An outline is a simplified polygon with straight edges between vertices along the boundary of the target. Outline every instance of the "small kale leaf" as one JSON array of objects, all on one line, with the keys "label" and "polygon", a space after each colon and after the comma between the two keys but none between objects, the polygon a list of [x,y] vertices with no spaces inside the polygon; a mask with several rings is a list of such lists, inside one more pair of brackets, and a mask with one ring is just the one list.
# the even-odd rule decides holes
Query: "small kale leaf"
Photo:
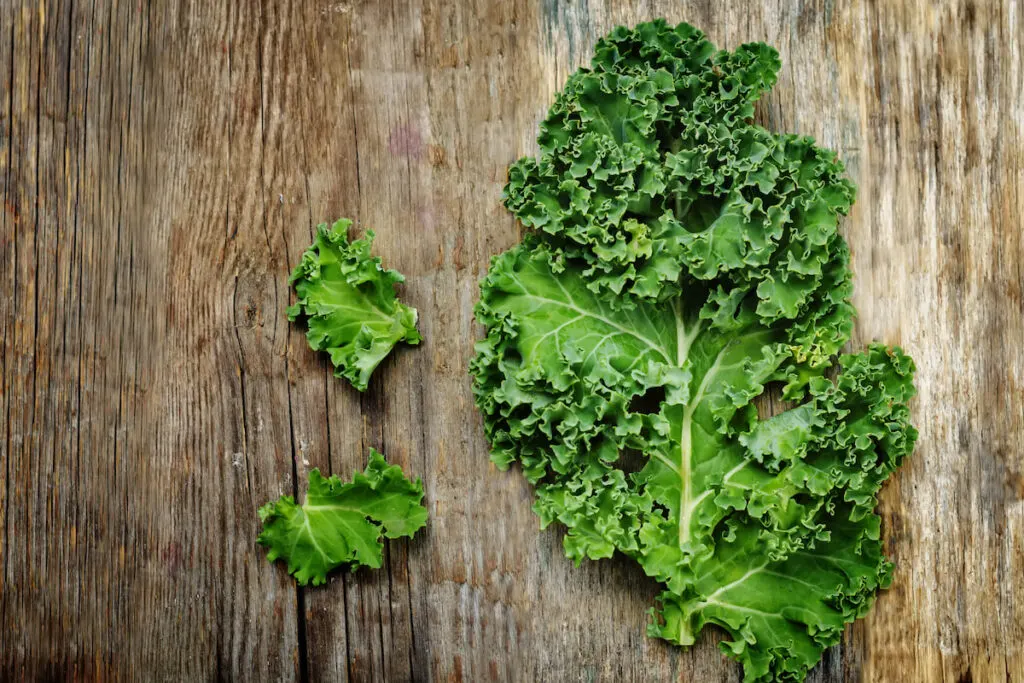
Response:
[{"label": "small kale leaf", "polygon": [[382,564],[383,538],[411,537],[426,524],[427,511],[421,502],[424,494],[422,483],[417,477],[415,482],[407,479],[398,465],[388,465],[381,453],[371,449],[368,465],[363,473],[356,473],[352,482],[346,483],[335,476],[325,478],[316,468],[311,471],[305,502],[299,506],[293,497],[286,495],[261,507],[258,512],[264,528],[256,542],[268,547],[268,560],[285,559],[288,570],[300,585],[323,585],[329,572],[340,566],[379,568]]},{"label": "small kale leaf", "polygon": [[292,273],[289,281],[296,289],[298,300],[286,310],[291,321],[304,317],[308,325],[307,339],[311,348],[329,353],[336,376],[348,379],[357,390],[365,391],[371,374],[398,342],[417,345],[422,340],[417,327],[417,311],[397,300],[393,286],[405,280],[399,272],[382,268],[380,258],[370,256],[374,232],[367,231],[364,238],[349,242],[347,235],[352,220],[340,219],[331,226],[319,224],[314,244],[305,251],[299,264]]}]

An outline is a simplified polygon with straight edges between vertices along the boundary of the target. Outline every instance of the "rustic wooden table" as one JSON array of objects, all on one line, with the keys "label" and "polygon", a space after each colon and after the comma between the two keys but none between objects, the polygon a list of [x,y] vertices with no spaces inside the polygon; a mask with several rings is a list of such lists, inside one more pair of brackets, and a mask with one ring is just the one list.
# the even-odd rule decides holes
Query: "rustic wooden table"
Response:
[{"label": "rustic wooden table", "polygon": [[[913,411],[922,436],[915,456],[883,491],[881,509],[896,577],[892,588],[825,658],[811,681],[1024,681],[1024,237],[1024,16],[1018,1],[746,1],[262,0],[167,2],[160,0],[0,0],[0,378],[0,679],[53,681],[406,681],[737,681],[740,670],[717,653],[712,633],[687,652],[644,637],[645,612],[657,588],[629,561],[604,561],[576,569],[563,557],[558,530],[539,532],[523,477],[491,467],[466,369],[478,331],[471,312],[489,256],[517,242],[518,226],[499,204],[506,166],[533,148],[537,122],[570,71],[587,60],[594,40],[615,25],[660,16],[700,25],[721,46],[762,39],[779,47],[785,68],[758,116],[768,127],[813,135],[842,154],[861,192],[844,230],[855,256],[858,347],[871,338],[902,344],[921,368]],[[420,310],[423,347],[401,350],[381,368],[365,396],[336,379],[285,317],[288,272],[319,222],[346,215],[378,229],[377,252],[409,277],[403,296]],[[370,445],[424,479],[431,518],[427,531],[410,542],[390,542],[383,571],[340,574],[325,587],[302,590],[254,544],[261,502],[299,489],[312,466],[347,476],[364,463]]]}]

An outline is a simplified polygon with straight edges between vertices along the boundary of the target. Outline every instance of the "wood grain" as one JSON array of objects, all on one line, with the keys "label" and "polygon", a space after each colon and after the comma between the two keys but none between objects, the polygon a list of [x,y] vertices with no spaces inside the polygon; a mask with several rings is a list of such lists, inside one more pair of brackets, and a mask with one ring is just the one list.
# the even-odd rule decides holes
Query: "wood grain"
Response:
[{"label": "wood grain", "polygon": [[[740,671],[716,651],[712,632],[686,652],[644,637],[645,611],[657,588],[626,560],[570,566],[555,529],[539,533],[524,480],[491,467],[465,369],[479,332],[471,313],[489,257],[519,240],[518,226],[499,204],[506,166],[535,148],[536,123],[569,73],[587,60],[594,40],[615,25],[659,16],[700,26],[721,46],[762,39],[780,48],[785,68],[757,116],[770,128],[810,134],[842,154],[861,190],[853,215],[842,226],[854,253],[857,346],[873,338],[903,345],[918,362],[920,448],[881,496],[888,550],[897,567],[893,586],[811,675],[811,681],[1024,681],[1024,184],[1024,9],[1017,0],[819,1],[247,0],[236,2],[137,0],[0,0],[0,501],[0,680],[80,681],[451,681],[739,681]],[[337,380],[282,313],[291,296],[285,279],[316,223],[348,215],[379,232],[375,251],[409,277],[402,296],[419,310],[425,342],[386,361],[364,396]],[[257,505],[284,492],[299,493],[312,466],[347,476],[362,466],[371,445],[424,480],[431,517],[426,533],[388,546],[384,570],[339,575],[324,588],[300,589],[255,546]]]}]

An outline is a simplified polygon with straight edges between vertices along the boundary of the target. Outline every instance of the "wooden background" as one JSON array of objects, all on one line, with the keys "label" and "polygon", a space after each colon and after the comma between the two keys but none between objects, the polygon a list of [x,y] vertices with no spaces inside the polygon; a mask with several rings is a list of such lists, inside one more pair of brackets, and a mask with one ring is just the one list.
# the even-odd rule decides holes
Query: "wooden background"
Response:
[{"label": "wooden background", "polygon": [[[1024,238],[1023,5],[1015,0],[944,2],[757,1],[299,0],[0,0],[0,571],[0,679],[7,681],[739,681],[740,669],[720,656],[710,635],[687,652],[645,638],[645,612],[657,588],[628,561],[593,562],[577,570],[562,555],[558,531],[538,532],[524,480],[491,467],[465,369],[478,331],[471,312],[489,256],[518,241],[517,225],[499,204],[507,164],[533,148],[537,122],[570,71],[587,60],[594,40],[615,25],[661,16],[701,26],[720,46],[764,39],[780,49],[784,70],[758,116],[771,128],[810,134],[839,151],[861,189],[854,213],[842,226],[854,251],[858,346],[871,338],[904,345],[919,364],[919,449],[881,496],[889,552],[897,566],[894,585],[813,674],[812,681],[1024,681]],[[258,505],[299,489],[313,466],[347,476],[363,465],[370,445],[424,479],[431,519],[414,541],[390,543],[383,571],[339,575],[326,587],[301,590],[255,546]],[[424,345],[400,351],[380,369],[365,396],[335,378],[282,313],[291,295],[285,278],[319,222],[349,215],[378,230],[377,253],[409,277],[403,296],[420,311]]]}]

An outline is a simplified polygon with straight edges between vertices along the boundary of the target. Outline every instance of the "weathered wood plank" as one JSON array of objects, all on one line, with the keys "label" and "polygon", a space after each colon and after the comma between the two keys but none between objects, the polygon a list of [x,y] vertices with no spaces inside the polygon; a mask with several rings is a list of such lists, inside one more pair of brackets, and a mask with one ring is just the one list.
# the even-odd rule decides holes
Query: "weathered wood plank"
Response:
[{"label": "weathered wood plank", "polygon": [[[145,670],[170,679],[288,680],[300,678],[302,658],[296,588],[283,574],[268,573],[252,542],[258,527],[252,512],[272,494],[295,491],[286,349],[290,328],[281,313],[286,297],[284,242],[274,223],[274,206],[266,184],[282,156],[267,157],[282,123],[273,113],[273,98],[265,86],[266,17],[258,3],[213,4],[198,2],[150,10],[150,53],[154,66],[152,142],[163,163],[147,180],[147,202],[156,207],[144,221],[160,244],[150,265],[160,280],[155,312],[163,335],[146,420],[157,428],[148,477],[161,504],[148,503],[158,560],[139,584],[135,619],[147,637],[137,656]],[[175,638],[168,643],[168,623],[176,624]],[[169,616],[147,620],[155,611]]]},{"label": "weathered wood plank", "polygon": [[[660,16],[698,24],[722,47],[763,39],[781,49],[784,71],[757,116],[772,129],[808,133],[841,152],[860,188],[860,201],[843,227],[855,254],[857,345],[874,338],[904,345],[921,367],[915,413],[922,435],[919,451],[883,493],[882,510],[896,582],[813,674],[812,681],[1024,681],[1024,547],[1024,281],[1021,9],[1017,0],[922,2],[496,2],[263,0],[243,3],[0,2],[0,174],[5,199],[0,222],[0,477],[0,678],[96,680],[737,680],[740,672],[713,647],[714,633],[686,652],[644,637],[645,609],[658,589],[629,562],[612,560],[575,569],[562,555],[559,531],[538,532],[526,482],[489,464],[465,369],[478,334],[471,311],[488,258],[518,240],[518,228],[499,202],[507,163],[534,150],[535,125],[570,72],[588,59],[594,40],[615,25]],[[390,543],[382,571],[339,575],[324,587],[302,591],[254,545],[257,505],[284,492],[301,492],[311,466],[347,476],[362,466],[371,445],[424,480],[432,519],[412,542]],[[310,240],[314,224],[344,215],[378,231],[376,252],[409,277],[402,296],[420,310],[425,342],[386,361],[363,397],[337,379],[284,316],[288,271]]]}]

